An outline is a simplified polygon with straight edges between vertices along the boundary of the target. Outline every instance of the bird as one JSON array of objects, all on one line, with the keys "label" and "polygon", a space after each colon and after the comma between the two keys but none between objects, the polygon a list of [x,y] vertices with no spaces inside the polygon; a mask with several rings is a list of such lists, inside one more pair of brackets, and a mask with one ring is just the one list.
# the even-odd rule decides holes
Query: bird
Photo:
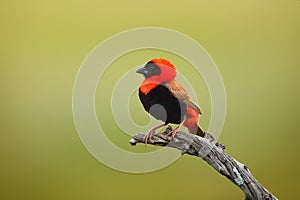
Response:
[{"label": "bird", "polygon": [[187,128],[190,133],[199,135],[204,138],[205,134],[198,124],[198,118],[202,113],[200,109],[191,99],[187,91],[180,83],[176,81],[176,68],[169,60],[162,58],[153,58],[142,67],[136,70],[136,73],[142,74],[145,78],[139,87],[139,93],[138,91],[139,98],[145,110],[155,118],[165,122],[151,129],[145,136],[145,142],[147,145],[148,139],[152,137],[156,130],[169,124],[178,124],[178,126],[169,133],[173,139],[177,132],[181,129],[182,125]]}]

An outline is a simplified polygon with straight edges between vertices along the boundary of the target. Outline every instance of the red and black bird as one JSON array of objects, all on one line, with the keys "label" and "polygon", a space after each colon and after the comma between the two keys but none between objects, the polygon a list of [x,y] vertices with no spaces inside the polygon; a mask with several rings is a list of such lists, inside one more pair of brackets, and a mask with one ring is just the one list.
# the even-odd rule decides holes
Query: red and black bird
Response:
[{"label": "red and black bird", "polygon": [[202,137],[205,135],[201,128],[198,125],[198,116],[202,114],[199,107],[194,103],[193,103],[186,90],[175,80],[176,76],[176,67],[169,61],[162,58],[155,58],[150,61],[143,67],[138,69],[136,72],[144,75],[145,79],[139,87],[139,97],[144,109],[157,119],[163,121],[164,123],[151,129],[146,135],[145,141],[147,142],[149,137],[153,135],[157,129],[162,127],[170,123],[173,124],[178,124],[180,125],[171,132],[173,138],[182,126],[186,126],[190,133],[196,134]]}]

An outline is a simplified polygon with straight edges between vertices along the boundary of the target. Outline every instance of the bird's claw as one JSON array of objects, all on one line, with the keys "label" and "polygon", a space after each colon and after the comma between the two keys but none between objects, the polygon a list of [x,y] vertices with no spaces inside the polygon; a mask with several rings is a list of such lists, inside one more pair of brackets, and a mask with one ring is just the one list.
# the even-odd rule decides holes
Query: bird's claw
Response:
[{"label": "bird's claw", "polygon": [[172,141],[179,130],[179,128],[175,128],[175,129],[171,131],[166,135],[171,136],[171,139]]},{"label": "bird's claw", "polygon": [[154,130],[150,130],[149,132],[145,134],[145,139],[144,137],[145,145],[146,146],[150,138],[151,139],[153,135],[154,133],[155,135],[155,131]]}]

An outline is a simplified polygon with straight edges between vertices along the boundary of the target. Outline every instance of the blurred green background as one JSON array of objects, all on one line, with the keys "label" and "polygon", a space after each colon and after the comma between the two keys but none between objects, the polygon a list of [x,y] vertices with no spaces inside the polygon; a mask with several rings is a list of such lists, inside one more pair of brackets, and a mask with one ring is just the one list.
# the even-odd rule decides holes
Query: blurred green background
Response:
[{"label": "blurred green background", "polygon": [[[182,3],[170,1],[36,1],[1,1],[0,6],[1,43],[0,50],[1,125],[0,134],[0,199],[167,199],[244,199],[243,193],[225,178],[221,176],[203,161],[189,156],[184,156],[167,168],[149,174],[128,174],[110,169],[93,158],[86,150],[82,144],[75,129],[72,116],[72,88],[78,70],[84,59],[93,48],[108,37],[121,31],[139,27],[156,26],[174,29],[192,37],[206,49],[219,68],[225,84],[227,95],[227,116],[224,128],[219,141],[226,144],[228,153],[247,165],[258,180],[268,189],[280,199],[296,199],[299,195],[299,156],[297,151],[299,143],[300,85],[299,73],[300,61],[300,0],[290,0],[240,1],[236,0],[220,1],[199,1],[187,0]],[[132,147],[128,145],[129,137],[118,130],[110,116],[102,124],[111,130],[109,136],[116,144],[131,151],[148,151],[156,148],[140,146]],[[197,96],[205,113],[200,122],[203,127],[207,128],[210,117],[210,101],[205,85],[199,76],[200,85]],[[160,57],[159,51],[148,52],[144,51],[130,54],[124,64],[129,70],[132,63],[138,64],[143,63],[153,56]],[[133,95],[130,106],[131,114],[141,125],[149,120],[142,109],[133,107],[137,99]],[[161,53],[178,64],[178,70],[191,79],[191,83],[197,82],[182,60],[166,53]],[[108,72],[119,76],[122,63],[121,57]],[[97,103],[97,113],[101,122],[101,107],[106,104]],[[103,89],[109,94],[111,85],[107,84]],[[103,87],[100,81],[99,88]],[[100,98],[98,92],[96,98]]]}]

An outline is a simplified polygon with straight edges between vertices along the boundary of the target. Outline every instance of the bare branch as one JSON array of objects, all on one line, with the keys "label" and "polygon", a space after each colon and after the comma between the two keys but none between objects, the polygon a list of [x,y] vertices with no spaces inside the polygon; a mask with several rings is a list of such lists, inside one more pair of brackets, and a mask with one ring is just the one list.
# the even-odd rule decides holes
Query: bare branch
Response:
[{"label": "bare branch", "polygon": [[[221,174],[228,178],[232,182],[240,188],[245,194],[247,200],[276,200],[277,198],[272,194],[257,181],[250,172],[248,168],[243,164],[239,162],[235,159],[228,155],[224,152],[225,146],[216,142],[212,136],[208,133],[206,133],[206,137],[204,138],[188,133],[178,132],[172,140],[168,135],[171,129],[169,126],[164,133],[158,134],[154,134],[152,138],[148,142],[148,144],[159,146],[164,146],[174,148],[180,150],[182,154],[187,154],[201,158],[204,160]],[[131,145],[136,145],[138,143],[145,143],[145,133],[141,133],[133,136],[133,137],[130,141]]]}]

